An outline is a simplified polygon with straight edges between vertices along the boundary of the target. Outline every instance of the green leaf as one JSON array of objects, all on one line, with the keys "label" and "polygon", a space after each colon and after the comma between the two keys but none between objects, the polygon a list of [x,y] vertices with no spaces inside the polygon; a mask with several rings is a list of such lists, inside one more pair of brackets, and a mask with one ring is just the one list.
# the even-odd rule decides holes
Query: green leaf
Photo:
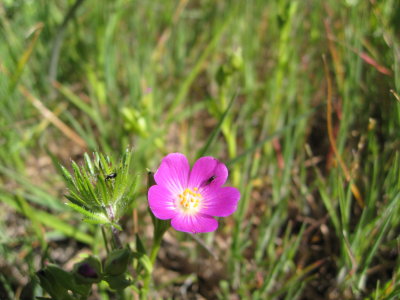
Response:
[{"label": "green leaf", "polygon": [[307,118],[311,115],[316,111],[316,109],[312,109],[306,113],[302,114],[295,118],[291,121],[285,126],[266,137],[262,140],[253,144],[251,147],[247,149],[242,153],[237,156],[226,163],[227,167],[234,164],[246,157],[246,156],[251,154],[261,147],[265,145],[268,141],[270,141],[276,137],[280,136],[284,133],[285,133],[287,129],[296,125],[301,121]]},{"label": "green leaf", "polygon": [[56,299],[65,300],[74,300],[74,298],[68,294],[68,290],[73,284],[73,277],[69,273],[54,265],[48,265],[43,269],[36,273],[37,277],[39,278],[40,284],[50,295],[52,297]]},{"label": "green leaf", "polygon": [[66,205],[70,207],[76,211],[86,216],[88,220],[91,220],[99,223],[96,224],[104,224],[109,223],[109,221],[106,216],[100,215],[87,210],[83,207],[80,206],[73,203],[66,203]]},{"label": "green leaf", "polygon": [[[63,206],[57,198],[48,193],[45,189],[34,184],[25,176],[10,169],[0,165],[0,173],[7,177],[11,178],[21,185],[24,188],[23,197],[30,201],[40,205],[54,210],[59,212],[63,210]],[[15,195],[18,193],[14,189],[9,192]]]},{"label": "green leaf", "polygon": [[87,206],[88,206],[88,203],[87,203],[78,195],[74,192],[73,191],[69,191],[70,195],[66,195],[65,197],[70,201],[76,205]]},{"label": "green leaf", "polygon": [[[71,237],[83,243],[89,244],[89,245],[93,243],[93,237],[87,234],[82,232],[77,228],[65,222],[59,217],[53,215],[44,211],[36,209],[31,206],[29,213],[34,215],[36,221],[48,227],[59,231],[66,236]],[[18,204],[6,195],[1,195],[1,200],[9,205],[14,209],[20,213],[25,214],[26,212],[18,206]]]}]

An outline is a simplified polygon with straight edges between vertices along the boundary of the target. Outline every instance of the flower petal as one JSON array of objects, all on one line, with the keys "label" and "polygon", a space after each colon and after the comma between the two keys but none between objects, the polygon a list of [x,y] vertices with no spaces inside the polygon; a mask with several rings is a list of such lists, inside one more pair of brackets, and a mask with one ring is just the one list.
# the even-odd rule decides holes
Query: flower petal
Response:
[{"label": "flower petal", "polygon": [[163,158],[160,166],[156,172],[154,178],[157,184],[165,187],[172,192],[178,194],[187,186],[190,168],[187,158],[183,154],[179,153],[172,153]]},{"label": "flower petal", "polygon": [[191,233],[202,233],[215,231],[218,227],[218,221],[213,218],[209,216],[199,214],[193,215],[177,214],[171,221],[171,226],[176,230]]},{"label": "flower petal", "polygon": [[221,186],[225,183],[228,176],[228,171],[225,165],[216,159],[212,157],[208,156],[209,157],[203,157],[197,160],[194,165],[191,171],[189,179],[189,187],[205,187],[203,186],[217,187]]},{"label": "flower petal", "polygon": [[221,188],[209,188],[203,191],[203,198],[201,212],[203,214],[220,217],[225,217],[230,215],[236,211],[238,202],[240,198],[240,194],[239,190],[233,187],[223,187]]},{"label": "flower petal", "polygon": [[158,218],[164,220],[174,218],[177,212],[174,202],[174,196],[166,187],[158,185],[153,185],[155,186],[151,186],[148,192],[148,198],[149,206],[153,214]]}]

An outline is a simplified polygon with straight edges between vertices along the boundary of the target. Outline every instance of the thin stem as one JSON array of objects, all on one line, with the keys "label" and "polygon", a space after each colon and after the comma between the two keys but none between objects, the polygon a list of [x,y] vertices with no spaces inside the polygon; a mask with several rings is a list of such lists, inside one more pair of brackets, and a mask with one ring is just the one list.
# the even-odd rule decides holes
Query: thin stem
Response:
[{"label": "thin stem", "polygon": [[107,238],[106,233],[104,227],[105,226],[101,226],[102,237],[103,237],[104,242],[107,254],[108,253],[110,253],[110,251]]},{"label": "thin stem", "polygon": [[[149,258],[152,265],[154,267],[155,262],[160,248],[161,247],[162,235],[158,237],[155,237],[154,241]],[[143,300],[149,299],[147,297],[148,291],[149,293],[149,288],[152,277],[152,272],[148,272],[145,277],[144,279],[144,283],[142,288],[140,291],[140,299]]]},{"label": "thin stem", "polygon": [[[115,247],[116,248],[123,248],[121,241],[119,237],[119,232],[117,228],[112,225],[111,226],[111,232],[112,234]],[[109,205],[105,207],[109,219],[114,223],[115,217],[114,211],[111,205]]]},{"label": "thin stem", "polygon": [[[152,269],[154,269],[155,262],[157,257],[157,255],[161,246],[162,238],[167,229],[169,225],[165,226],[165,220],[161,220],[157,219],[153,216],[151,212],[149,213],[152,215],[154,228],[154,239],[152,247],[149,258],[151,263]],[[149,289],[150,284],[152,277],[152,271],[147,272],[144,278],[143,286],[140,290],[140,300],[146,300]],[[148,188],[155,184],[154,176],[154,172],[148,172]],[[168,225],[168,220],[167,223]]]},{"label": "thin stem", "polygon": [[161,246],[162,236],[159,238],[155,239],[150,255],[150,260],[152,264],[153,266],[155,262],[160,248]]},{"label": "thin stem", "polygon": [[113,239],[115,243],[116,248],[118,248],[122,249],[123,247],[121,241],[119,237],[119,230],[113,226],[111,226],[112,236],[113,234]]}]

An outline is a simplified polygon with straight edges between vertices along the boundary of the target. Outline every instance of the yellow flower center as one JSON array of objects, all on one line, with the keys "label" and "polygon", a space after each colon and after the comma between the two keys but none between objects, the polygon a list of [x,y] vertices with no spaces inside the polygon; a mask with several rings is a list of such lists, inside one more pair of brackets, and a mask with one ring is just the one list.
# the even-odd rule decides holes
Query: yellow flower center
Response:
[{"label": "yellow flower center", "polygon": [[178,196],[177,202],[177,206],[184,212],[188,214],[192,214],[198,212],[199,208],[200,208],[201,200],[203,199],[202,195],[198,192],[198,188],[192,188],[194,189],[187,188],[180,194]]}]

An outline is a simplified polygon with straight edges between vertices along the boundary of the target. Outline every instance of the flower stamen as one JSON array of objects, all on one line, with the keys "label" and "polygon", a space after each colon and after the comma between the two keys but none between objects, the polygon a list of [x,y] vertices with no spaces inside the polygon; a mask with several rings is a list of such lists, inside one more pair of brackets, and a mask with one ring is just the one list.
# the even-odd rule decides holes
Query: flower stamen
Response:
[{"label": "flower stamen", "polygon": [[194,189],[187,188],[180,194],[178,196],[177,206],[181,209],[182,212],[189,214],[193,214],[199,211],[199,206],[203,198],[201,194],[197,192],[199,191],[197,187],[193,188]]}]

